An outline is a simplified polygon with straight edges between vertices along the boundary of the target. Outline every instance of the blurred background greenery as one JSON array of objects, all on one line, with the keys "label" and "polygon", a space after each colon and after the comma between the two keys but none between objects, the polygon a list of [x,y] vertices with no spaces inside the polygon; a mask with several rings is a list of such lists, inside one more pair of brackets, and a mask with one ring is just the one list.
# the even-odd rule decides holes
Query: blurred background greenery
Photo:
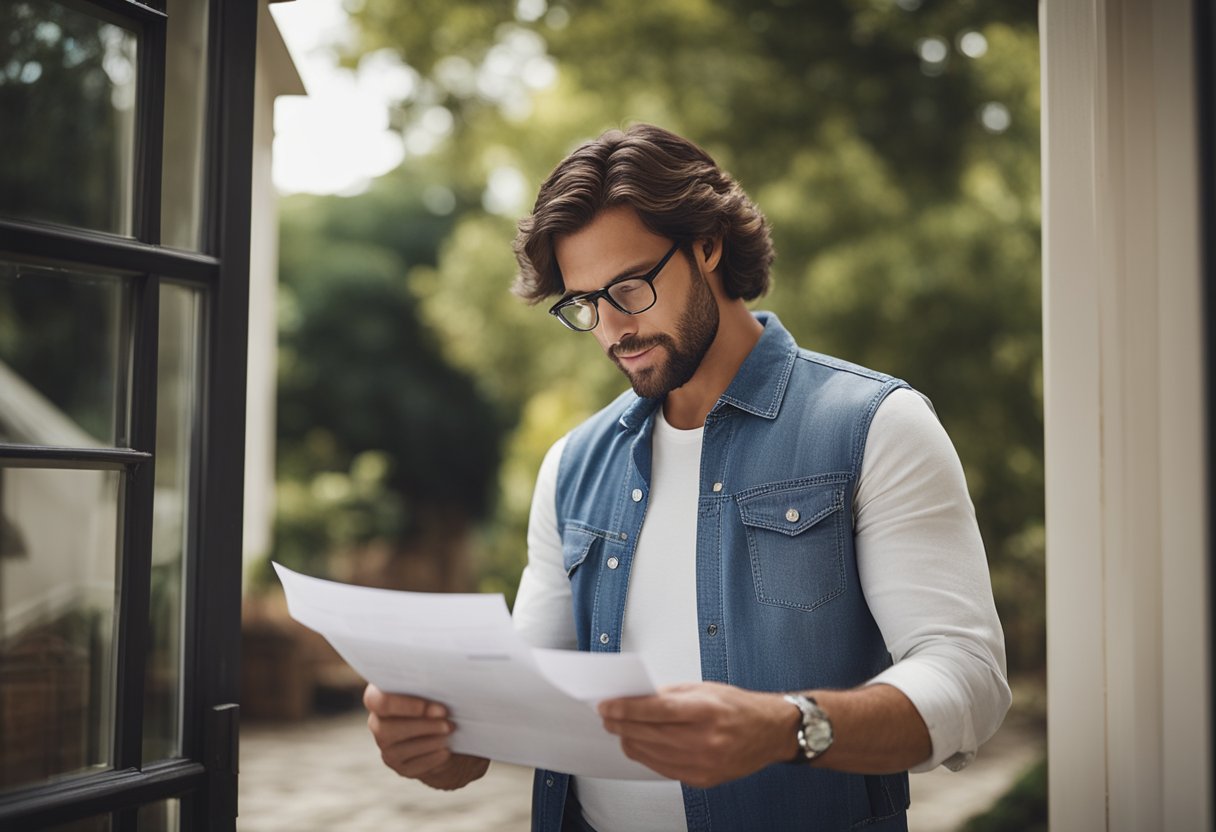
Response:
[{"label": "blurred background greenery", "polygon": [[1045,653],[1041,370],[1038,46],[1035,5],[1007,0],[704,0],[581,2],[450,0],[348,0],[359,37],[344,45],[346,63],[396,61],[408,82],[390,117],[406,143],[406,162],[355,197],[293,195],[282,201],[278,502],[274,558],[317,574],[344,572],[333,564],[371,560],[415,589],[514,590],[524,562],[527,513],[536,470],[548,445],[626,386],[589,337],[579,337],[511,296],[513,230],[549,169],[580,141],[637,121],[654,122],[696,140],[736,177],[771,220],[778,254],[773,291],[755,307],[775,310],[802,345],[901,376],[930,397],[959,451],[979,517],[1014,673],[1041,674]]}]

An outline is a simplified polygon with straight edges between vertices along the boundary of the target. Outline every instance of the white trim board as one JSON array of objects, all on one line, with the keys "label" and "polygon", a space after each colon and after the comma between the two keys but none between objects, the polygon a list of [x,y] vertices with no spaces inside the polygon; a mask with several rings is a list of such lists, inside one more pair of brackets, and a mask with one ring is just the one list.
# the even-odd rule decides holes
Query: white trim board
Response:
[{"label": "white trim board", "polygon": [[1049,762],[1052,829],[1211,829],[1211,767],[1207,563],[1199,210],[1191,10],[1188,0],[1081,0],[1040,5],[1043,81],[1044,316],[1046,459]]}]

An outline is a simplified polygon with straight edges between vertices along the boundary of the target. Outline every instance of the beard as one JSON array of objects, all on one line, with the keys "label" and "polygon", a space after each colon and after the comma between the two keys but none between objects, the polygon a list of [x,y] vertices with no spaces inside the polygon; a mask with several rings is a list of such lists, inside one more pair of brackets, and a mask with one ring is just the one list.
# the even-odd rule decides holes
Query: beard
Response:
[{"label": "beard", "polygon": [[[629,338],[618,343],[610,352],[610,357],[628,378],[636,394],[642,398],[662,399],[670,392],[683,386],[693,377],[716,337],[719,323],[719,310],[704,275],[694,269],[691,294],[676,326],[676,338],[664,333],[642,338]],[[635,353],[652,347],[662,347],[667,355],[666,360],[632,373],[624,368],[617,357],[617,352]]]}]

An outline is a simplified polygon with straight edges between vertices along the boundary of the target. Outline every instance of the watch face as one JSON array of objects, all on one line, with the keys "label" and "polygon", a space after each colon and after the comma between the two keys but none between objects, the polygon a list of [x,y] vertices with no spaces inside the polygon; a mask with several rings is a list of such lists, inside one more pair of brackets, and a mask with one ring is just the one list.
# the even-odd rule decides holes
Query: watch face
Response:
[{"label": "watch face", "polygon": [[799,695],[787,695],[783,698],[800,709],[802,718],[798,736],[798,745],[807,760],[813,759],[828,749],[833,743],[833,729],[829,718],[813,699]]},{"label": "watch face", "polygon": [[816,753],[824,751],[831,745],[833,737],[832,728],[829,722],[824,719],[819,719],[813,721],[805,730],[808,744]]}]

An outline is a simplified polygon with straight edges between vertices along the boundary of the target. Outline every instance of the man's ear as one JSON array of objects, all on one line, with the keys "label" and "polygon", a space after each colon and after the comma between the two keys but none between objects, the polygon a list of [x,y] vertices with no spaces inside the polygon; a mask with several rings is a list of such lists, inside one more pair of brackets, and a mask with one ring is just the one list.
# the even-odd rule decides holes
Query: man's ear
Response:
[{"label": "man's ear", "polygon": [[723,249],[722,237],[704,239],[701,244],[701,252],[705,270],[709,272],[715,271],[720,262]]}]

